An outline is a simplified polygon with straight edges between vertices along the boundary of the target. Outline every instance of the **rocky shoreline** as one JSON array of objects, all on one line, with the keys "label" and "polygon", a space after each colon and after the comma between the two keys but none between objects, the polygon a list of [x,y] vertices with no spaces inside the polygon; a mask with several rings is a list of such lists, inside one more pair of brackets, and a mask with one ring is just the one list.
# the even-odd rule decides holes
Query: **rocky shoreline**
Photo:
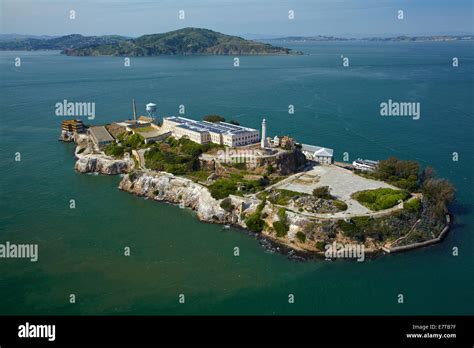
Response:
[{"label": "rocky shoreline", "polygon": [[[136,162],[133,157],[126,156],[122,159],[116,159],[101,153],[99,154],[90,149],[88,136],[83,136],[76,139],[77,146],[75,153],[77,160],[75,164],[75,170],[82,173],[97,173],[105,175],[125,174],[117,187],[123,191],[152,200],[174,204],[194,210],[199,220],[203,222],[231,226],[242,230],[256,237],[260,244],[269,251],[283,254],[294,260],[319,259],[326,259],[323,247],[333,242],[345,245],[356,245],[363,246],[365,258],[373,258],[391,251],[385,245],[384,241],[379,241],[370,237],[361,242],[342,232],[338,223],[340,219],[333,218],[323,219],[311,217],[294,211],[286,210],[285,217],[288,230],[285,236],[277,236],[273,227],[281,220],[281,208],[265,200],[262,207],[262,201],[254,195],[241,196],[231,195],[223,199],[215,199],[211,194],[208,188],[186,177],[178,176],[165,172],[160,172],[143,169],[139,170]],[[258,233],[252,232],[245,222],[258,211],[267,228]],[[420,243],[411,243],[406,247],[399,250],[411,250],[410,246]],[[385,221],[389,223],[398,218],[391,217]],[[327,241],[321,246],[321,236]],[[445,233],[441,237],[434,238],[440,242]],[[444,227],[443,232],[449,227],[449,220],[448,225]],[[405,227],[396,222],[395,226]],[[301,241],[301,233],[306,237]],[[307,232],[309,225],[311,232]],[[222,204],[225,199],[227,204]],[[399,251],[395,248],[393,252]]]},{"label": "rocky shoreline", "polygon": [[[136,171],[124,176],[119,184],[120,190],[153,200],[170,203],[193,209],[196,213],[198,219],[203,222],[229,225],[246,231],[257,237],[265,248],[272,251],[282,253],[296,259],[324,258],[324,252],[316,250],[310,243],[303,243],[297,240],[296,233],[303,230],[304,226],[313,221],[307,217],[293,212],[287,212],[289,231],[287,238],[278,238],[267,232],[255,233],[248,231],[244,217],[255,212],[261,201],[252,197],[229,196],[233,209],[229,211],[224,209],[219,205],[222,201],[213,198],[207,188],[186,178],[178,177],[165,172]],[[262,211],[265,216],[265,220],[270,226],[274,222],[279,220],[277,207],[267,201]],[[365,250],[365,254],[374,256],[379,254],[381,250],[369,248]],[[340,237],[339,242],[349,242],[349,240]]]}]

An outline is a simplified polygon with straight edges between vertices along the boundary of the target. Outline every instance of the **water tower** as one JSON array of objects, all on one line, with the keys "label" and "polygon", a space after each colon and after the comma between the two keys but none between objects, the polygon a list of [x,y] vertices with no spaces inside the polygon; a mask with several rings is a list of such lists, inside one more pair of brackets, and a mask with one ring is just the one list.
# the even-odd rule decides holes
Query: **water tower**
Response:
[{"label": "water tower", "polygon": [[157,105],[153,103],[150,103],[146,104],[146,110],[148,114],[149,117],[155,118],[155,113],[157,109]]}]

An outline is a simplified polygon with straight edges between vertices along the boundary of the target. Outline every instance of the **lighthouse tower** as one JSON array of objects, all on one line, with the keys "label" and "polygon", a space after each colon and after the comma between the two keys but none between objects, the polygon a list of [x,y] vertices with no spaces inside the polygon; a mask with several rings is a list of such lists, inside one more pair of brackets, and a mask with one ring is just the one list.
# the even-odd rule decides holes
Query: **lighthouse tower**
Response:
[{"label": "lighthouse tower", "polygon": [[261,142],[261,148],[265,148],[267,147],[266,130],[266,121],[267,120],[263,119],[262,124]]}]

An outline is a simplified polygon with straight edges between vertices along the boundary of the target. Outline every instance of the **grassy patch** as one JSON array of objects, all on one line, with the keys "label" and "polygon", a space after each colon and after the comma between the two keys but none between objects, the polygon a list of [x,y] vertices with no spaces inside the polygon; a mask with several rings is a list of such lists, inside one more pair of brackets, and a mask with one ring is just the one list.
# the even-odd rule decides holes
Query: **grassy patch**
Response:
[{"label": "grassy patch", "polygon": [[282,189],[278,189],[274,191],[278,194],[274,195],[270,195],[269,197],[269,201],[274,204],[281,205],[286,205],[289,203],[290,199],[296,196],[306,195],[302,193],[289,190]]},{"label": "grassy patch", "polygon": [[151,126],[147,126],[145,127],[139,127],[134,129],[134,131],[139,133],[146,132],[157,131],[157,129]]},{"label": "grassy patch", "polygon": [[404,209],[417,214],[420,212],[421,206],[421,202],[419,198],[414,198],[416,199],[413,199],[404,203]]},{"label": "grassy patch", "polygon": [[322,187],[318,187],[313,190],[313,196],[317,198],[320,198],[328,200],[332,199],[332,195],[331,197],[329,186],[320,186]]},{"label": "grassy patch", "polygon": [[211,172],[206,171],[202,170],[198,170],[196,171],[188,172],[186,176],[192,180],[195,181],[206,181],[207,179],[211,174]]},{"label": "grassy patch", "polygon": [[348,209],[348,207],[346,203],[344,201],[340,200],[334,200],[333,203],[336,208],[340,211],[344,211]]},{"label": "grassy patch", "polygon": [[352,198],[356,199],[358,202],[370,209],[376,211],[387,209],[392,207],[396,205],[400,200],[404,200],[410,196],[408,192],[399,190],[395,190],[387,188],[378,188],[380,189],[368,190],[360,191],[353,194]]},{"label": "grassy patch", "polygon": [[268,178],[264,177],[258,180],[245,180],[241,175],[232,173],[229,178],[221,178],[217,180],[207,188],[210,190],[212,196],[217,199],[221,199],[227,197],[231,194],[236,194],[240,195],[248,193],[255,193],[265,189],[263,188],[269,184]]}]

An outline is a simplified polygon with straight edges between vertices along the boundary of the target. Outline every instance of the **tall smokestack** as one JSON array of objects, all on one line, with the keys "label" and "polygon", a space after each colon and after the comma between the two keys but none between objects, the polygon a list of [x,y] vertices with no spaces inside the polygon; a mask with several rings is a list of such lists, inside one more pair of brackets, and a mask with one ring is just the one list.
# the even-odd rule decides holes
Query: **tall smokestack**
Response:
[{"label": "tall smokestack", "polygon": [[133,103],[132,101],[133,108],[133,112],[134,120],[136,123],[136,106],[135,101],[136,100],[132,99]]}]

